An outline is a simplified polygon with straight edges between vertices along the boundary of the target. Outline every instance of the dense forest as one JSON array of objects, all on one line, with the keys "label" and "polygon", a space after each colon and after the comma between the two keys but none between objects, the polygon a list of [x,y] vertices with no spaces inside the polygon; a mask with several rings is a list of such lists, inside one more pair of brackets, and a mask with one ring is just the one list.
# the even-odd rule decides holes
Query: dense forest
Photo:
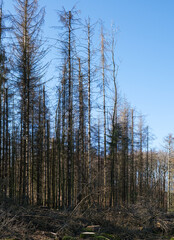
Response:
[{"label": "dense forest", "polygon": [[173,158],[173,149],[174,139],[171,133],[165,138],[163,150],[155,150],[153,142],[154,138],[150,127],[146,123],[145,117],[122,96],[119,85],[119,70],[120,64],[117,52],[117,27],[113,24],[110,30],[106,30],[101,20],[96,23],[88,19],[82,19],[76,7],[70,10],[57,10],[57,18],[52,29],[55,33],[55,40],[43,32],[45,13],[45,9],[40,7],[41,1],[37,0],[14,0],[14,14],[9,13],[1,0],[0,7],[0,239],[45,239],[101,239],[105,240],[112,239],[169,239],[174,233],[173,179],[174,175]]},{"label": "dense forest", "polygon": [[[169,169],[172,158],[171,152],[173,141],[172,134],[166,138],[166,151],[155,151],[152,143],[153,137],[145,121],[144,116],[132,107],[120,94],[118,88],[119,79],[117,79],[119,68],[116,52],[116,35],[114,25],[107,35],[102,22],[92,24],[89,17],[87,21],[80,19],[78,11],[74,8],[70,11],[63,10],[58,12],[53,31],[57,34],[56,44],[51,46],[59,59],[56,72],[57,77],[54,81],[55,106],[51,107],[47,90],[49,83],[45,79],[45,74],[51,63],[47,62],[48,49],[42,34],[42,27],[44,22],[45,8],[39,8],[37,0],[14,0],[16,14],[10,15],[3,7],[2,3],[0,7],[0,199],[1,203],[10,201],[22,205],[35,205],[64,210],[71,210],[80,204],[84,207],[94,203],[99,208],[126,206],[140,202],[142,199],[151,200],[157,204],[159,208],[167,209],[171,204],[170,183],[170,173]],[[93,38],[96,27],[100,29],[97,40]],[[53,77],[49,71],[49,79]]]}]

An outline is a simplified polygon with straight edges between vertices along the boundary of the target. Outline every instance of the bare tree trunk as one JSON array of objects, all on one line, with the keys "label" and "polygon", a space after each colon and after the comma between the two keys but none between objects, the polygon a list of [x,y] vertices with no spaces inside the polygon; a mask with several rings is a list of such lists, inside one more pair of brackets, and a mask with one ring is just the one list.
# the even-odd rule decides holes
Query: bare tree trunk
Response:
[{"label": "bare tree trunk", "polygon": [[143,129],[142,131],[143,125],[142,120],[142,116],[140,116],[139,129],[139,195],[142,196],[143,194],[142,190],[143,192],[143,148],[142,150],[143,146],[143,131],[142,133]]},{"label": "bare tree trunk", "polygon": [[104,203],[106,206],[106,112],[105,108],[106,110],[105,99],[105,58],[104,54],[105,50],[104,42],[103,27],[101,29],[101,49],[102,65],[102,72],[103,88],[103,109],[104,125]]},{"label": "bare tree trunk", "polygon": [[12,184],[11,180],[12,176],[12,172],[11,157],[11,135],[9,132],[8,137],[8,167],[9,165],[8,170],[8,181],[9,187],[8,185],[9,191],[8,189],[9,193],[9,198],[13,199],[12,198]]},{"label": "bare tree trunk", "polygon": [[23,148],[24,146],[23,155],[23,161],[24,165],[23,174],[23,195],[22,200],[23,204],[26,203],[26,198],[27,178],[27,156],[28,156],[27,151],[27,142],[28,138],[27,133],[27,125],[28,121],[27,120],[28,112],[27,91],[27,79],[28,81],[27,70],[28,65],[27,62],[27,22],[27,16],[28,0],[25,1],[24,10],[24,26],[22,30],[23,30],[23,81],[22,85],[23,89],[23,97],[22,95],[23,100],[22,103],[24,108],[23,131],[23,141],[24,143]]},{"label": "bare tree trunk", "polygon": [[43,86],[43,205],[46,206],[46,135],[45,131],[46,125],[46,113],[45,98],[45,86]]},{"label": "bare tree trunk", "polygon": [[64,209],[65,203],[65,174],[66,176],[65,171],[65,166],[64,162],[66,157],[65,152],[65,114],[66,100],[66,96],[65,92],[66,86],[66,80],[65,76],[66,72],[66,67],[64,67],[63,75],[62,88],[63,89],[62,92],[63,92],[62,97],[63,97],[62,102],[62,142],[61,157],[62,165],[61,163],[62,167],[61,165],[62,173],[62,180],[61,184],[62,196],[62,206]]},{"label": "bare tree trunk", "polygon": [[113,73],[114,91],[115,91],[114,102],[114,108],[112,120],[112,135],[111,144],[112,154],[111,159],[112,157],[111,164],[111,191],[110,202],[110,206],[116,205],[118,201],[118,165],[117,153],[118,141],[118,135],[117,116],[117,87],[116,80],[118,69],[118,67],[116,72],[115,55],[114,53],[115,49],[115,41],[114,32],[112,32],[112,57]]},{"label": "bare tree trunk", "polygon": [[83,87],[81,71],[81,65],[80,58],[78,59],[79,61],[79,160],[78,167],[79,165],[78,172],[78,197],[79,201],[81,200],[82,196],[82,182],[84,185],[84,182],[85,178],[83,177],[84,171],[85,160],[83,159],[85,158],[84,155],[84,118],[83,93]]},{"label": "bare tree trunk", "polygon": [[31,160],[32,158],[31,162],[32,166],[31,167],[31,201],[33,205],[34,203],[34,166],[35,162],[34,158],[35,160],[34,155],[34,108],[32,103],[32,111],[31,109],[32,113],[32,131],[31,135],[32,133],[31,140]]},{"label": "bare tree trunk", "polygon": [[[2,152],[1,154],[2,150],[2,146],[1,148],[2,142],[2,128],[1,130],[2,126],[1,120],[2,116],[1,118],[2,113],[1,115],[2,109],[1,111],[2,106],[1,101],[1,92],[0,94],[0,179],[2,182],[3,176],[3,163]],[[2,197],[3,188],[1,184],[0,189],[0,197]],[[0,93],[1,91],[1,86],[0,88]]]},{"label": "bare tree trunk", "polygon": [[146,152],[146,191],[148,191],[149,187],[149,129],[147,125],[146,131],[147,137],[146,142],[147,146],[146,144],[147,147]]},{"label": "bare tree trunk", "polygon": [[130,197],[131,203],[135,203],[135,176],[134,161],[134,111],[132,108],[131,116],[132,120],[131,133],[131,172],[130,187]]},{"label": "bare tree trunk", "polygon": [[53,137],[52,144],[52,207],[55,208],[55,142]]},{"label": "bare tree trunk", "polygon": [[101,164],[100,149],[100,122],[98,119],[98,204],[102,203],[101,202],[101,196],[100,198],[101,194]]},{"label": "bare tree trunk", "polygon": [[3,170],[2,168],[3,172],[2,171],[3,179],[3,190],[4,200],[6,197],[6,182],[5,184],[6,180],[6,168],[5,153],[5,136],[6,138],[5,133],[5,85],[3,82],[4,87],[3,85]]},{"label": "bare tree trunk", "polygon": [[91,150],[90,152],[91,144],[91,65],[91,51],[90,47],[91,41],[90,23],[90,19],[88,19],[88,170],[89,186],[89,192],[91,188],[91,155],[90,157]]},{"label": "bare tree trunk", "polygon": [[14,98],[13,101],[13,106],[12,121],[12,158],[11,156],[12,160],[12,164],[11,177],[11,198],[15,200],[15,179],[16,181],[15,176],[15,157],[16,153],[15,138],[15,123],[14,108]]},{"label": "bare tree trunk", "polygon": [[47,121],[47,206],[50,207],[50,124],[48,120]]},{"label": "bare tree trunk", "polygon": [[20,159],[19,170],[20,168],[19,172],[20,170],[19,176],[20,174],[19,187],[19,203],[23,202],[22,201],[22,185],[23,173],[24,175],[23,170],[23,125],[22,127],[23,119],[23,114],[21,114],[21,124],[20,139]]},{"label": "bare tree trunk", "polygon": [[39,120],[38,137],[38,144],[37,149],[38,147],[37,166],[37,205],[41,205],[42,203],[42,166],[43,168],[42,163],[42,147],[43,149],[42,142],[43,141],[42,134],[42,129],[43,131],[41,124],[41,96],[39,96]]},{"label": "bare tree trunk", "polygon": [[[60,136],[61,132],[61,103],[58,109],[58,124],[57,129],[58,127],[57,132],[57,143],[58,159],[58,206],[60,210],[61,191],[61,179],[62,175],[61,168],[61,140]],[[59,97],[61,102],[61,94],[59,91]]]},{"label": "bare tree trunk", "polygon": [[121,165],[122,165],[121,169],[122,173],[121,174],[122,190],[122,202],[123,204],[127,204],[128,202],[128,109],[125,107],[122,114],[123,114],[122,119],[122,147],[122,154],[121,158],[122,162]]},{"label": "bare tree trunk", "polygon": [[[2,182],[3,170],[2,172],[3,166],[3,161],[1,153],[2,151],[2,115],[3,111],[2,104],[2,92],[1,94],[2,90],[2,78],[1,76],[0,83],[0,179]],[[0,191],[0,197],[3,191],[2,185],[1,184]]]},{"label": "bare tree trunk", "polygon": [[68,121],[68,147],[67,164],[67,175],[68,181],[67,186],[68,202],[68,206],[70,209],[72,202],[71,194],[72,184],[72,173],[71,175],[72,167],[72,84],[71,67],[71,16],[71,11],[69,11],[69,17],[68,15],[69,25],[69,32],[68,49],[68,84],[69,94],[69,98]]},{"label": "bare tree trunk", "polygon": [[6,156],[5,171],[5,177],[6,181],[5,188],[5,195],[7,198],[7,191],[9,187],[9,180],[8,169],[10,168],[9,163],[9,158],[8,149],[9,151],[8,145],[9,141],[8,130],[8,90],[6,87],[5,91],[6,107],[6,144],[5,142],[6,147],[6,151],[5,151],[6,153],[5,158]]}]

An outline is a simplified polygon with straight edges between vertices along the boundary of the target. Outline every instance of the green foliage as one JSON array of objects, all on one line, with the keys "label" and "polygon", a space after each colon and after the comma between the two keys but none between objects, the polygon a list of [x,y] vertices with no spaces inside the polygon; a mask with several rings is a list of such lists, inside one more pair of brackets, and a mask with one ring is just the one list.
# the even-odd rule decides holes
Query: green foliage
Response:
[{"label": "green foliage", "polygon": [[6,239],[1,239],[4,240],[17,240],[14,238],[4,238]]},{"label": "green foliage", "polygon": [[64,235],[63,240],[77,240],[79,238],[69,236],[65,236]]},{"label": "green foliage", "polygon": [[93,229],[86,227],[88,228],[82,228],[82,231],[85,232],[93,232]]},{"label": "green foliage", "polygon": [[108,238],[104,236],[98,235],[100,236],[95,236],[94,239],[104,240],[108,240]]},{"label": "green foliage", "polygon": [[101,235],[108,238],[113,239],[114,239],[114,235],[106,233],[102,233]]}]

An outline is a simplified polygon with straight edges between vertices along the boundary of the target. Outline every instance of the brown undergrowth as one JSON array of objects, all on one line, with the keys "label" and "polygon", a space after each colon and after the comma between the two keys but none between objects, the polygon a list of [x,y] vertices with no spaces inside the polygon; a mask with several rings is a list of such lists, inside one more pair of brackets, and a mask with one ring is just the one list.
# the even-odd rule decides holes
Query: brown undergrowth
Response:
[{"label": "brown undergrowth", "polygon": [[123,239],[127,240],[138,239],[170,239],[174,233],[174,214],[170,213],[168,214],[161,210],[152,202],[141,201],[135,205],[131,205],[128,207],[122,206],[115,208],[100,208],[95,204],[88,204],[86,207],[79,205],[71,211],[65,210],[62,211],[50,209],[42,207],[29,207],[17,206],[13,204],[0,204],[0,239],[23,239],[34,240],[41,239],[45,240],[52,239],[61,239],[66,235],[78,238],[79,239],[80,234],[88,225],[100,225],[99,234],[106,234],[108,239]]}]

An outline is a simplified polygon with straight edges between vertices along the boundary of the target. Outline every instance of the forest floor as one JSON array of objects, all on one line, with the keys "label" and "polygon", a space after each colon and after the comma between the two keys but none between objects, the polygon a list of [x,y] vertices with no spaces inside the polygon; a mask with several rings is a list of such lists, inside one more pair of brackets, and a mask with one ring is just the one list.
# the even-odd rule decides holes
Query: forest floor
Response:
[{"label": "forest floor", "polygon": [[38,240],[61,239],[66,240],[71,239],[73,240],[78,239],[82,239],[82,232],[90,231],[88,226],[97,225],[98,227],[94,237],[89,239],[96,239],[100,240],[105,239],[127,240],[142,239],[173,239],[174,233],[174,213],[166,213],[158,208],[154,204],[141,201],[141,203],[127,207],[119,207],[115,209],[112,208],[102,209],[97,208],[97,206],[93,204],[85,209],[80,205],[72,211],[62,211],[50,209],[42,207],[27,207],[5,204],[0,204],[0,239],[18,240]]}]

